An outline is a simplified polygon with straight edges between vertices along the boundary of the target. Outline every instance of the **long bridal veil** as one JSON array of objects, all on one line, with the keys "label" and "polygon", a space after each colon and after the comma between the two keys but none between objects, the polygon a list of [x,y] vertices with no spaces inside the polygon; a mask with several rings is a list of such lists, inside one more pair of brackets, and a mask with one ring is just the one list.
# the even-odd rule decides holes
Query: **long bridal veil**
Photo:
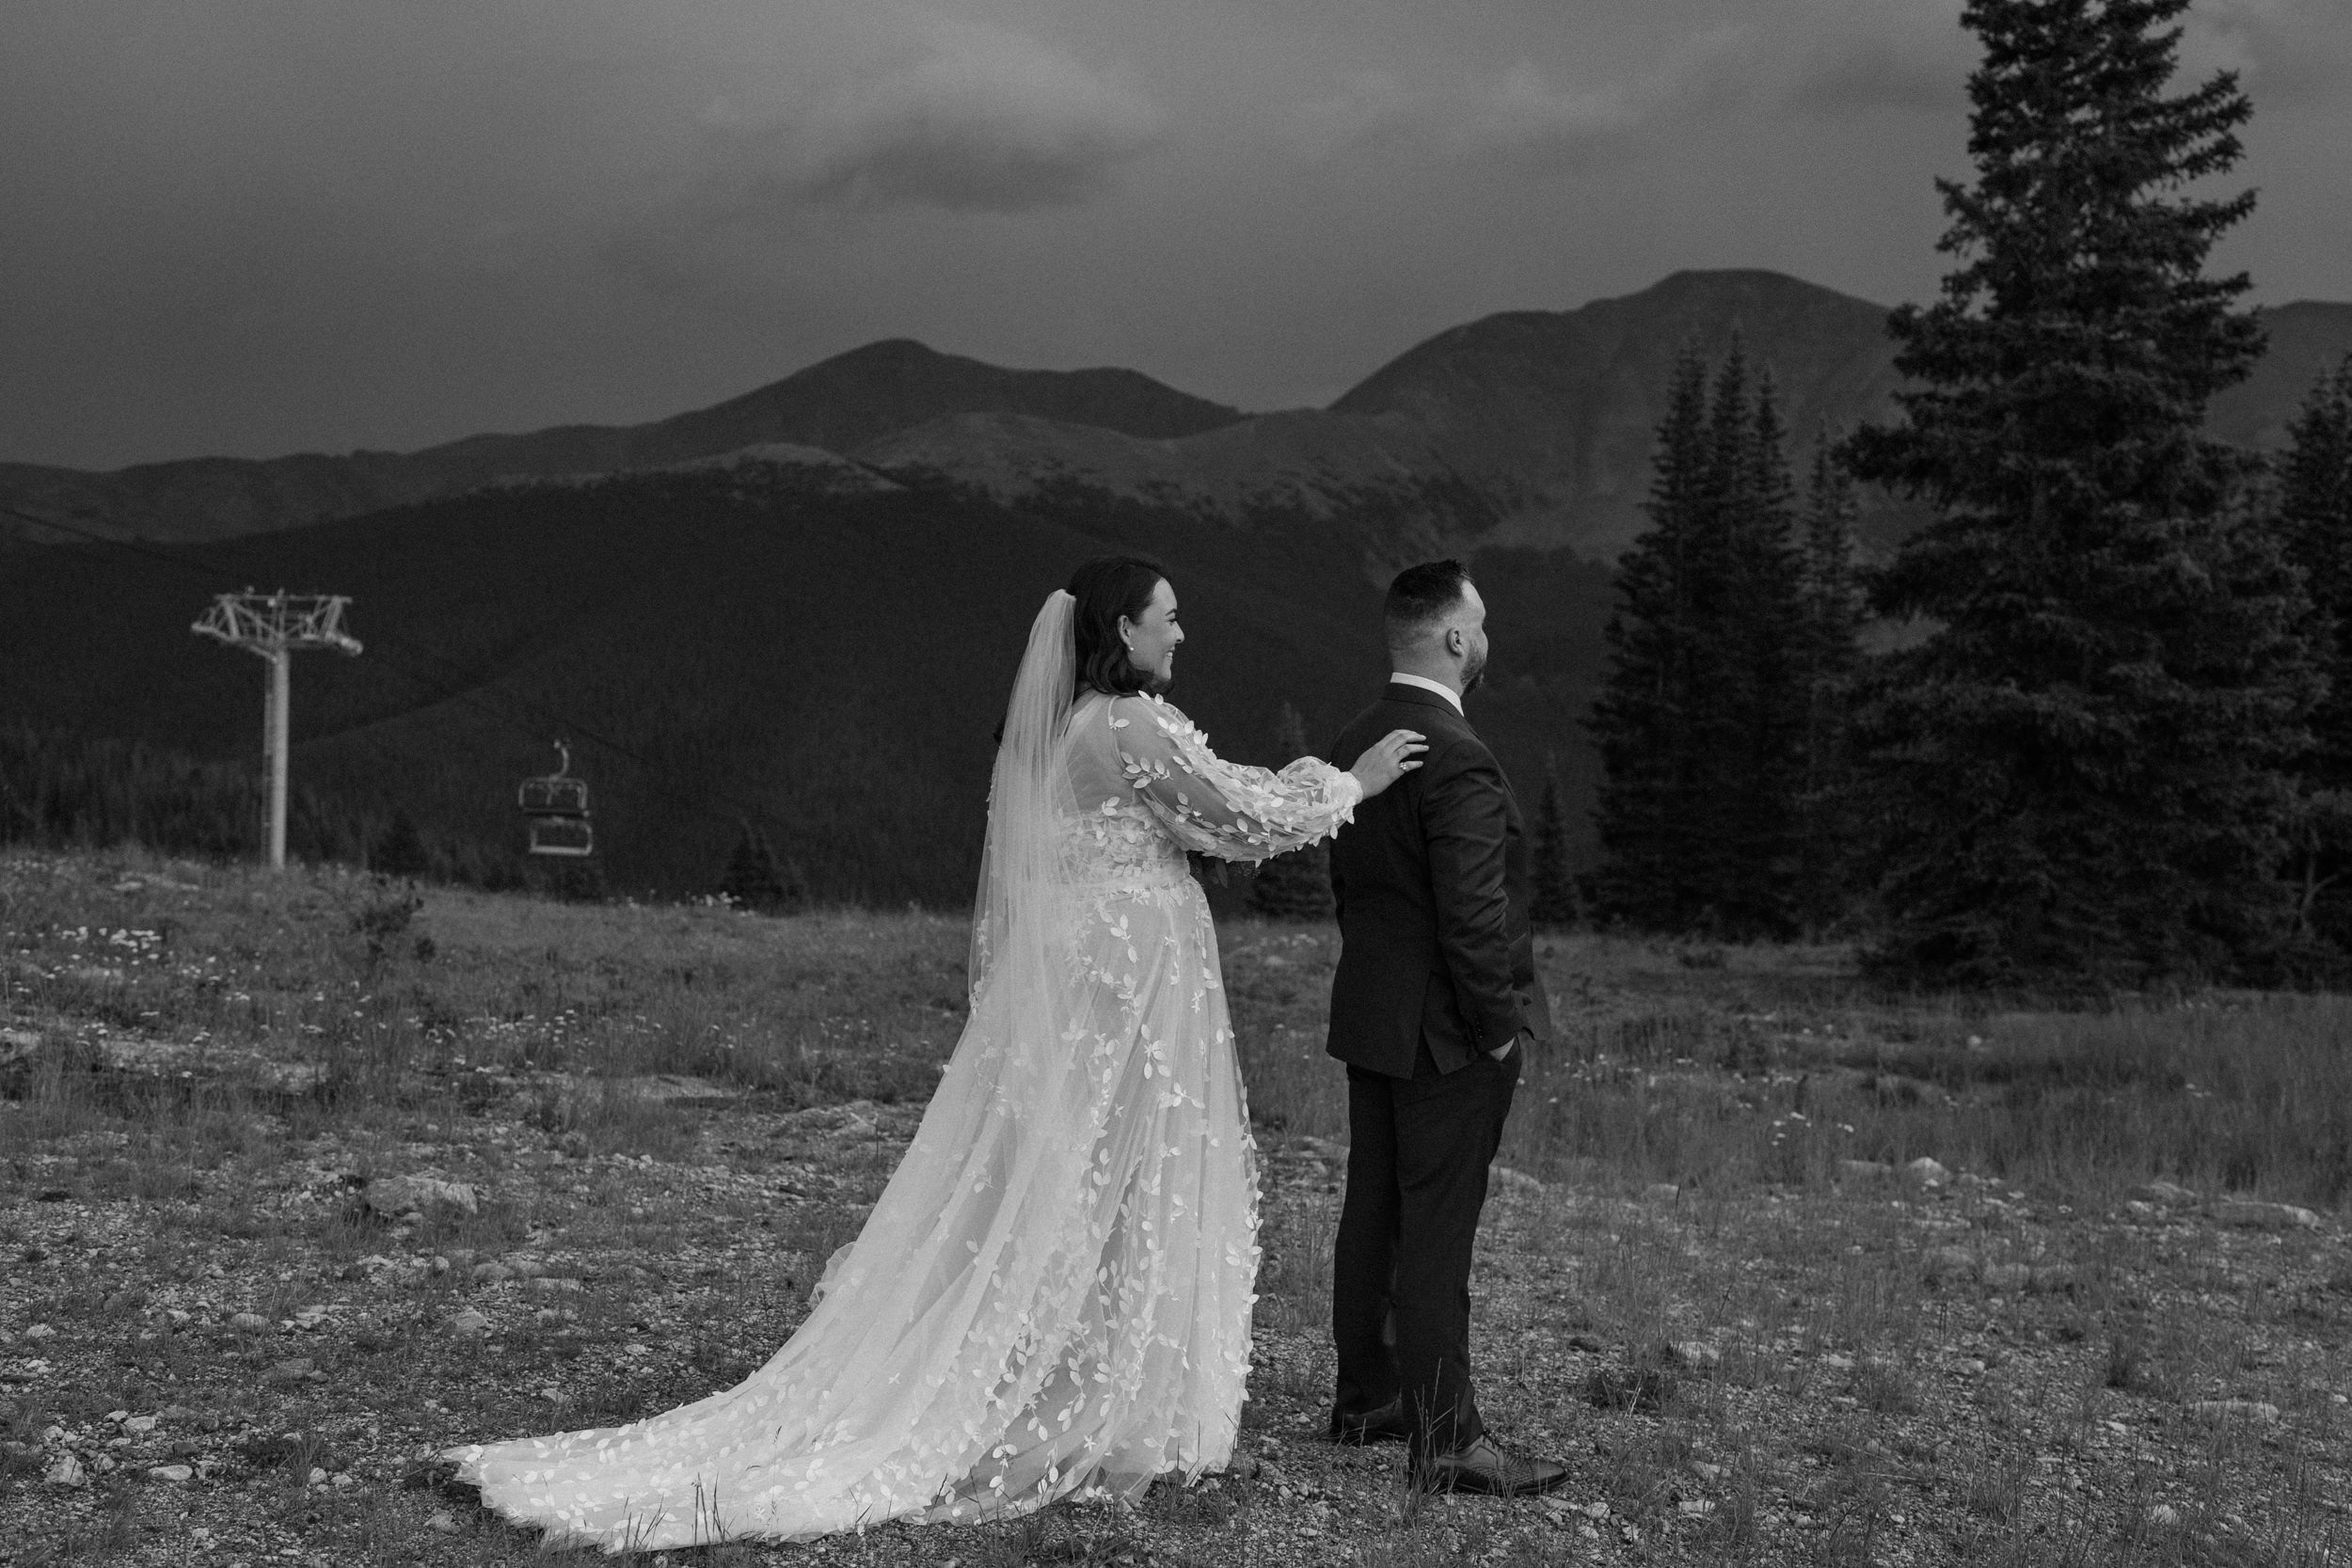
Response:
[{"label": "long bridal veil", "polygon": [[488,1505],[567,1542],[618,1549],[680,1546],[744,1536],[806,1538],[898,1517],[936,1520],[1017,1513],[1087,1487],[1135,1497],[1158,1472],[1209,1468],[1230,1458],[1247,1369],[1254,1267],[1254,1172],[1217,984],[1213,928],[1178,853],[1146,879],[1085,869],[1068,768],[1073,675],[1069,594],[1056,593],[1034,620],[997,752],[973,939],[969,1020],[911,1147],[855,1240],[829,1261],[807,1319],[772,1359],[739,1386],[642,1422],[452,1450]]},{"label": "long bridal veil", "polygon": [[1069,877],[1057,824],[1075,814],[1063,746],[1075,684],[1073,594],[1057,589],[1035,616],[1010,696],[992,773],[987,827],[968,966],[969,990],[975,1005],[1001,964],[1006,986],[1044,995],[1053,907]]}]

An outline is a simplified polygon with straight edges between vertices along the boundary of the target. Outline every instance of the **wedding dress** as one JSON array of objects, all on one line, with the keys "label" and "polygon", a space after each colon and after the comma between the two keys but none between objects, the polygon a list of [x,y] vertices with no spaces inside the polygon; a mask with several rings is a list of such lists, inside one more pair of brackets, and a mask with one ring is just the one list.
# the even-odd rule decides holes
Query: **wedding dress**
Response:
[{"label": "wedding dress", "polygon": [[973,943],[969,1020],[914,1140],[857,1238],[829,1261],[804,1323],[767,1364],[736,1387],[630,1425],[450,1449],[488,1507],[567,1544],[627,1549],[678,1547],[739,1538],[804,1539],[902,1517],[930,1521],[1010,1516],[1083,1490],[1137,1498],[1156,1474],[1196,1476],[1230,1462],[1244,1398],[1258,1249],[1254,1159],[1210,914],[1184,852],[1254,861],[1315,841],[1348,820],[1362,791],[1353,775],[1307,757],[1275,772],[1223,763],[1180,711],[1153,696],[1073,695],[1070,595],[1057,592],[1036,619],[998,752]]}]

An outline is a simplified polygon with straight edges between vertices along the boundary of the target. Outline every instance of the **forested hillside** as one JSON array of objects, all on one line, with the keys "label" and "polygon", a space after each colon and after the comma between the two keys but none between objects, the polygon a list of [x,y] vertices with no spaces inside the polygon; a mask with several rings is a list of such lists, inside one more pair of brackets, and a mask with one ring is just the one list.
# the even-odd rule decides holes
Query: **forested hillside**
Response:
[{"label": "forested hillside", "polygon": [[[303,655],[294,673],[294,777],[328,815],[357,818],[371,837],[405,809],[449,868],[480,878],[520,858],[515,784],[555,764],[549,740],[567,736],[591,787],[608,887],[677,895],[716,891],[747,819],[801,865],[818,899],[952,907],[968,897],[982,829],[990,739],[1034,609],[1081,559],[1117,547],[1158,554],[1178,585],[1189,635],[1172,695],[1231,756],[1268,763],[1285,701],[1321,741],[1372,694],[1383,674],[1375,556],[1398,545],[1382,524],[1313,527],[1275,515],[1244,527],[1186,518],[1068,488],[1015,509],[944,486],[843,495],[793,467],[754,464],[724,470],[625,476],[593,484],[484,492],[341,523],[164,551],[95,545],[10,550],[0,585],[0,712],[56,752],[61,736],[135,740],[152,751],[258,768],[262,665],[188,632],[211,594],[250,586],[348,593],[363,656]],[[1472,699],[1474,716],[1532,792],[1556,749],[1581,820],[1593,783],[1578,721],[1597,669],[1608,576],[1562,553],[1496,552],[1476,564],[1492,610],[1493,689]]]}]

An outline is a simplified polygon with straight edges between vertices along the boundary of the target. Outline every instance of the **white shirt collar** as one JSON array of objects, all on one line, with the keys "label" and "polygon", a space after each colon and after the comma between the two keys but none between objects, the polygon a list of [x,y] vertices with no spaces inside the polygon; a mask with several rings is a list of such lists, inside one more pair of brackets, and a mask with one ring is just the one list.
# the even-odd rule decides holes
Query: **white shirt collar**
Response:
[{"label": "white shirt collar", "polygon": [[1464,713],[1460,698],[1449,688],[1434,680],[1409,673],[1392,672],[1389,677],[1391,684],[1404,684],[1422,689],[1439,694],[1459,715]]}]

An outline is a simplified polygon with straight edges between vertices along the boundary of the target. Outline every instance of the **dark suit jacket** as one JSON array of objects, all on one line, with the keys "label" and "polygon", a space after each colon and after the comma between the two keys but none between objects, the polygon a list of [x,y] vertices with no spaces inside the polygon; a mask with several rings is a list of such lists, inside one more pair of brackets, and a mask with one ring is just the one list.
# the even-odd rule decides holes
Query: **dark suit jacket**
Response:
[{"label": "dark suit jacket", "polygon": [[1329,760],[1349,768],[1374,742],[1398,727],[1421,732],[1430,745],[1419,767],[1359,808],[1331,842],[1328,862],[1343,944],[1331,999],[1327,1053],[1344,1062],[1396,1078],[1411,1078],[1422,1044],[1440,1073],[1452,1072],[1529,1029],[1541,1040],[1552,1033],[1549,1006],[1534,973],[1528,853],[1520,811],[1498,763],[1469,723],[1439,694],[1392,683],[1378,701],[1342,731]]}]

